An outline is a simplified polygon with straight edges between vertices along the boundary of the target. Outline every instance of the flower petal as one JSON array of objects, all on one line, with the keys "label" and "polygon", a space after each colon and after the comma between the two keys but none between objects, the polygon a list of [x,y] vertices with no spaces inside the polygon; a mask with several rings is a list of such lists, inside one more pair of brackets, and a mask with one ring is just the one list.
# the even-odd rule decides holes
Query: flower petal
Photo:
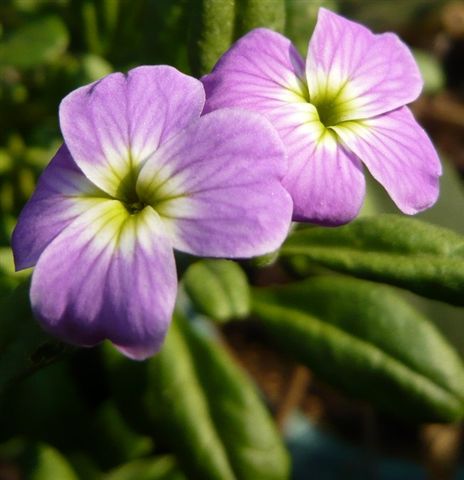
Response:
[{"label": "flower petal", "polygon": [[92,207],[74,221],[48,246],[40,257],[34,272],[31,287],[31,301],[33,310],[45,330],[67,342],[83,346],[95,345],[105,339],[111,340],[123,353],[132,358],[143,359],[159,350],[171,318],[175,299],[177,282],[172,248],[163,231],[163,226],[157,214],[149,207],[134,215],[130,215],[118,200],[96,199]]},{"label": "flower petal", "polygon": [[261,28],[252,31],[243,37],[232,46],[230,50],[223,55],[210,74],[202,78],[207,98],[204,113],[221,108],[233,106],[238,106],[259,112],[264,114],[289,102],[302,101],[307,94],[305,82],[304,63],[302,58],[288,39],[277,33],[267,29]]},{"label": "flower petal", "polygon": [[416,99],[420,92],[423,84],[418,67],[409,49],[396,35],[389,33],[376,35],[363,26],[348,20],[321,7],[319,12],[317,25],[310,41],[306,70],[311,101],[320,110],[326,108],[337,122],[365,118],[384,113],[404,105]]},{"label": "flower petal", "polygon": [[[219,61],[212,73],[202,78],[207,96],[205,111],[209,111],[227,106],[239,106],[263,114],[277,130],[286,148],[289,165],[285,185],[291,188],[290,192],[295,203],[294,219],[333,223],[331,213],[324,210],[319,217],[314,210],[322,199],[316,197],[314,205],[308,196],[312,189],[307,173],[312,168],[305,166],[310,162],[310,157],[316,148],[315,141],[319,138],[322,126],[316,108],[308,102],[306,86],[301,79],[304,74],[303,61],[289,40],[281,35],[266,29],[258,29],[249,33],[235,44]],[[334,223],[343,223],[345,215],[337,219],[340,212],[334,212]],[[306,183],[298,178],[303,169]]]},{"label": "flower petal", "polygon": [[41,176],[36,189],[19,216],[18,222],[13,233],[12,242],[16,268],[20,270],[35,265],[41,253],[54,238],[80,214],[87,210],[93,197],[105,197],[104,193],[89,181],[75,163],[70,155],[66,145],[62,145]]},{"label": "flower petal", "polygon": [[292,206],[291,198],[281,184],[281,180],[287,168],[282,143],[277,134],[265,118],[257,114],[234,109],[222,109],[203,116],[196,122],[166,143],[147,162],[140,173],[137,189],[139,196],[154,206],[171,232],[174,248],[197,255],[215,257],[249,257],[268,253],[278,248],[286,237],[290,225]]},{"label": "flower petal", "polygon": [[337,139],[331,131],[315,121],[304,125],[294,131],[295,139],[295,144],[300,146],[299,151],[295,150],[291,169],[284,179],[283,183],[292,196],[294,203],[293,219],[297,221],[305,221],[328,226],[333,226],[347,223],[357,216],[363,201],[365,190],[365,182],[360,161],[343,147],[337,144]]},{"label": "flower petal", "polygon": [[130,71],[125,75],[121,73],[114,73],[93,84],[80,88],[69,94],[60,104],[60,124],[65,141],[75,161],[87,176],[91,180],[110,195],[123,198],[131,187],[137,172],[133,172],[134,168],[142,164],[151,153],[164,141],[200,116],[204,103],[204,93],[201,82],[167,66],[143,66]]},{"label": "flower petal", "polygon": [[441,165],[435,149],[424,130],[418,125],[410,111],[406,106],[383,115],[359,122],[348,122],[333,128],[338,134],[349,149],[353,151],[366,165],[374,178],[382,184],[398,207],[405,213],[414,214],[427,208],[434,204],[438,197],[439,191],[439,183],[438,179],[441,174]]}]

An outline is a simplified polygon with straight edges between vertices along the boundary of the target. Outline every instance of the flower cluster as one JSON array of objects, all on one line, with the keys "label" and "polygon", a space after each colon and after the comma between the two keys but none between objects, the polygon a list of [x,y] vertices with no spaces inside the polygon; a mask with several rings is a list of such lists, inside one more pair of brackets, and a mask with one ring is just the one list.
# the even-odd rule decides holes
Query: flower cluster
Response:
[{"label": "flower cluster", "polygon": [[417,97],[421,88],[420,73],[408,49],[393,34],[375,35],[361,26],[321,8],[318,24],[311,40],[306,65],[286,37],[265,29],[255,29],[236,43],[201,82],[167,66],[144,66],[123,74],[115,73],[69,94],[60,104],[60,124],[64,143],[40,178],[36,191],[21,214],[12,239],[17,270],[35,265],[30,294],[33,311],[46,331],[66,341],[87,347],[108,339],[130,358],[143,359],[160,349],[174,309],[177,286],[174,249],[198,256],[243,258],[266,254],[278,248],[286,237],[292,219],[336,226],[357,216],[365,191],[361,159],[376,179],[382,183],[401,210],[411,214],[430,206],[437,199],[440,164],[430,141],[404,105]]}]

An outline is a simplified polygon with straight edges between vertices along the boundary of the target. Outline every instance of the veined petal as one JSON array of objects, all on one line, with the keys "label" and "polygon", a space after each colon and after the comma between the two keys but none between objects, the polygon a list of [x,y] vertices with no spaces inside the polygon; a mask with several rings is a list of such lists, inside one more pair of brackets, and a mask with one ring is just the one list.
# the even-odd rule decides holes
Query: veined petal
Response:
[{"label": "veined petal", "polygon": [[[314,121],[301,126],[298,130],[294,130],[295,140],[295,145],[299,145],[299,150],[294,149],[292,167],[284,179],[283,184],[291,194],[294,204],[293,218],[297,221],[305,221],[328,226],[334,226],[346,223],[356,217],[361,207],[365,191],[365,182],[360,161],[342,146],[338,144],[335,134],[318,122]],[[296,141],[298,135],[300,141]]]},{"label": "veined petal", "polygon": [[79,215],[87,210],[92,203],[94,197],[103,197],[107,196],[101,190],[88,180],[72,159],[66,145],[62,145],[39,179],[36,190],[23,209],[20,215],[12,237],[12,243],[16,269],[20,270],[35,265],[39,257],[48,244],[68,225]]},{"label": "veined petal", "polygon": [[405,213],[414,214],[427,208],[434,204],[438,197],[439,191],[439,177],[441,173],[441,165],[435,149],[424,130],[418,125],[408,107],[403,107],[386,114],[359,122],[349,122],[333,127],[348,148],[352,151],[364,162],[375,179],[382,184],[398,207]]},{"label": "veined petal", "polygon": [[110,195],[123,199],[127,194],[126,190],[132,188],[137,174],[137,169],[160,144],[200,116],[204,103],[204,92],[200,81],[179,72],[170,66],[143,66],[130,71],[125,75],[121,73],[114,73],[90,85],[77,89],[64,98],[60,106],[60,124],[65,141],[74,159],[90,180]]},{"label": "veined petal", "polygon": [[268,253],[278,248],[286,237],[290,225],[292,206],[291,198],[281,184],[281,179],[286,171],[286,161],[282,143],[277,134],[265,118],[257,114],[234,109],[222,109],[203,116],[174,138],[162,145],[141,170],[137,186],[138,195],[157,210],[171,234],[174,247],[182,251],[202,256],[249,257]]},{"label": "veined petal", "polygon": [[423,84],[418,67],[410,51],[396,35],[389,33],[376,35],[363,26],[348,20],[321,7],[317,24],[310,42],[306,68],[310,99],[320,112],[327,110],[328,121],[335,120],[336,124],[342,121],[367,118],[390,111],[411,102],[418,97]]},{"label": "veined petal", "polygon": [[260,28],[252,31],[239,40],[223,55],[210,74],[202,78],[207,98],[204,113],[226,107],[239,106],[265,114],[289,102],[303,102],[307,96],[307,89],[305,84],[304,61],[288,39],[277,33],[267,29]]},{"label": "veined petal", "polygon": [[[291,178],[295,177],[294,172],[300,173],[303,163],[307,162],[311,153],[314,149],[314,125],[317,124],[316,133],[320,130],[320,121],[315,107],[309,103],[307,88],[304,82],[304,62],[290,40],[279,34],[266,29],[256,29],[246,35],[232,46],[230,50],[223,55],[211,73],[202,78],[206,93],[205,112],[229,106],[239,106],[259,113],[265,116],[276,129],[286,148],[288,159],[288,170],[287,177]],[[304,207],[308,206],[308,199],[305,198]],[[303,206],[299,205],[298,210],[301,214]]]},{"label": "veined petal", "polygon": [[143,359],[159,350],[171,318],[175,300],[177,282],[172,248],[164,233],[162,223],[154,210],[150,206],[131,216],[118,200],[99,199],[94,201],[93,206],[71,223],[42,253],[33,274],[31,289],[31,302],[33,310],[45,330],[67,342],[83,346],[95,345],[105,339],[112,341],[123,353],[132,358]]}]

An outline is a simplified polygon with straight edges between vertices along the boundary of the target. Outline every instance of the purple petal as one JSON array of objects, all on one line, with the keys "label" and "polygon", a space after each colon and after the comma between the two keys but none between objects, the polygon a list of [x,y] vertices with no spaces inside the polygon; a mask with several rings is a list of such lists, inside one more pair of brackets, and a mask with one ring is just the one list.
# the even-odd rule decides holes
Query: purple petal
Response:
[{"label": "purple petal", "polygon": [[249,257],[268,253],[278,248],[286,237],[290,225],[292,206],[291,198],[281,184],[281,180],[286,170],[286,161],[281,140],[265,118],[257,114],[234,109],[222,109],[206,115],[166,143],[145,164],[140,174],[137,189],[140,196],[153,205],[171,232],[174,247],[182,251],[202,256]]},{"label": "purple petal", "polygon": [[18,222],[13,233],[12,243],[16,269],[20,270],[35,265],[41,253],[54,238],[80,214],[87,210],[92,197],[101,197],[105,194],[88,180],[72,159],[66,145],[62,145],[41,176],[36,189],[19,216]]},{"label": "purple petal", "polygon": [[293,219],[297,221],[305,221],[328,226],[334,226],[347,223],[357,216],[362,205],[365,192],[365,182],[361,163],[355,156],[338,144],[334,134],[320,125],[315,123],[303,126],[296,132],[300,135],[300,141],[294,145],[300,145],[300,152],[295,151],[292,166],[283,183],[292,196],[294,203]]},{"label": "purple petal", "polygon": [[93,84],[80,88],[69,94],[60,104],[60,124],[65,141],[75,161],[91,181],[111,195],[122,199],[127,194],[126,189],[134,188],[132,177],[135,167],[142,165],[148,156],[156,150],[159,145],[200,116],[204,103],[204,93],[201,82],[167,66],[145,66],[130,70],[128,74],[114,73]]},{"label": "purple petal", "polygon": [[45,330],[67,342],[83,346],[94,345],[108,338],[126,355],[135,359],[144,359],[159,350],[170,321],[174,305],[177,282],[172,248],[163,231],[163,226],[157,214],[150,206],[131,216],[118,200],[97,199],[91,207],[63,231],[42,253],[33,274],[31,289],[31,301],[33,310]]},{"label": "purple petal", "polygon": [[202,78],[206,93],[207,100],[204,112],[208,112],[221,108],[233,106],[239,106],[265,114],[289,102],[302,101],[306,95],[304,61],[289,40],[283,36],[270,30],[260,28],[252,31],[243,37],[232,46],[230,50],[223,55],[215,67],[212,73]]},{"label": "purple petal", "polygon": [[384,113],[404,105],[416,99],[422,89],[422,81],[419,70],[413,57],[407,46],[395,35],[391,33],[376,35],[366,28],[329,11],[321,7],[317,24],[310,42],[306,70],[311,102],[317,106],[323,105],[335,112],[337,122],[365,118]]},{"label": "purple petal", "polygon": [[290,41],[281,35],[266,29],[258,29],[249,33],[236,43],[219,61],[212,73],[202,79],[207,96],[205,111],[209,111],[227,106],[239,106],[263,114],[277,130],[286,148],[289,165],[287,178],[291,179],[290,185],[297,184],[298,188],[294,189],[298,196],[291,190],[297,212],[297,219],[315,218],[311,201],[307,195],[310,191],[309,184],[305,187],[300,184],[297,178],[315,148],[313,122],[319,119],[314,107],[307,100],[307,88],[301,79],[304,75],[304,63]]},{"label": "purple petal", "polygon": [[441,165],[435,149],[424,130],[417,124],[408,107],[404,107],[377,117],[359,122],[349,122],[333,128],[338,134],[349,149],[353,151],[366,165],[374,178],[382,184],[398,207],[405,213],[414,214],[427,208],[434,204],[438,197],[439,191],[439,183],[438,179],[441,174]]}]

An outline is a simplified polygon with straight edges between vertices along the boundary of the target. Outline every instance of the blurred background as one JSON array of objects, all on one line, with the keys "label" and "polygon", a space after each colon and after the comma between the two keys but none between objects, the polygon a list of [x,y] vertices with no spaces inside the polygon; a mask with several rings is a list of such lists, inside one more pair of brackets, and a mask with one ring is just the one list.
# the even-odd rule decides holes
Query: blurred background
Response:
[{"label": "blurred background", "polygon": [[[60,100],[70,91],[114,71],[125,71],[140,64],[169,64],[186,73],[196,74],[194,43],[197,1],[185,0],[0,0],[0,297],[5,298],[18,287],[22,290],[30,272],[15,274],[9,244],[11,232],[21,208],[33,192],[38,176],[61,143],[57,113]],[[316,378],[311,371],[274,350],[255,321],[230,322],[220,329],[229,350],[255,381],[291,452],[294,479],[406,479],[464,479],[462,430],[460,425],[420,424],[383,414],[367,403],[354,400]],[[143,457],[154,450],[153,439],[130,430],[112,404],[97,351],[83,351],[28,378],[0,404],[0,480],[137,479],[182,479],[167,456],[152,472],[132,470],[129,474],[116,471],[123,462]],[[276,0],[274,26],[292,39],[304,55],[320,4],[367,25],[377,32],[395,31],[412,47],[425,79],[424,94],[411,106],[417,118],[428,131],[441,154],[445,167],[441,197],[436,207],[421,215],[423,219],[464,233],[462,176],[464,172],[464,0],[288,0],[284,3]],[[403,294],[434,321],[462,355],[464,352],[464,331],[462,312],[453,307]],[[383,193],[372,185],[364,213],[395,211]],[[2,304],[1,316],[30,317],[26,307],[14,301]],[[34,339],[38,335],[30,320],[0,341],[0,358],[7,342],[20,331]],[[271,267],[254,278],[256,284],[269,284],[282,273]],[[246,28],[238,20],[235,37]]]}]

